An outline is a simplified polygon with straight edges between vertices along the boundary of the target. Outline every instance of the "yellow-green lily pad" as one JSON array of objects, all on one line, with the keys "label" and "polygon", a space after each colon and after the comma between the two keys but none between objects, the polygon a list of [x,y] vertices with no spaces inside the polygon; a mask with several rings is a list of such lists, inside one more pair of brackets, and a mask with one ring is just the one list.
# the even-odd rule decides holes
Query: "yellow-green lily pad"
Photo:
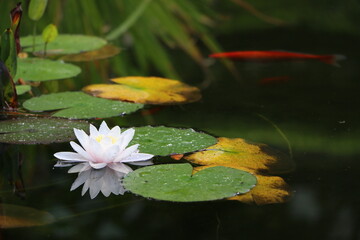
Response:
[{"label": "yellow-green lily pad", "polygon": [[115,84],[95,84],[84,87],[83,91],[97,97],[146,104],[157,104],[164,105],[188,103],[197,101],[202,97],[199,89],[176,80],[154,77],[147,77],[133,76],[131,77],[127,77],[111,79]]},{"label": "yellow-green lily pad", "polygon": [[256,144],[250,143],[243,139],[239,138],[235,138],[233,139],[221,137],[217,144],[209,147],[204,151],[198,152],[184,158],[196,164],[203,165],[214,165],[231,167],[236,168],[243,167],[270,174],[276,174],[288,172],[294,169],[294,163],[287,155],[269,147],[264,144]]}]

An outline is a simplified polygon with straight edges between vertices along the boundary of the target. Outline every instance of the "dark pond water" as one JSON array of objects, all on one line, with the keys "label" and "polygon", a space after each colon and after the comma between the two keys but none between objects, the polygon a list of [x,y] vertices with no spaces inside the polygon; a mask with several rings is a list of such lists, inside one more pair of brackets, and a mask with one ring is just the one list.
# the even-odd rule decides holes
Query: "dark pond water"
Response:
[{"label": "dark pond water", "polygon": [[[357,44],[360,40],[359,34],[312,30],[306,27],[284,28],[265,30],[250,30],[220,35],[218,40],[226,50],[269,50],[278,49],[319,54],[326,53],[337,53],[345,55],[347,59],[339,63],[342,67],[336,67],[316,61],[269,63],[236,62],[235,66],[239,74],[237,79],[218,62],[212,62],[209,66],[212,70],[210,85],[203,90],[203,98],[200,102],[181,106],[167,107],[146,120],[138,113],[121,119],[115,118],[108,122],[128,126],[140,126],[148,124],[195,128],[221,137],[239,137],[256,142],[264,143],[288,153],[287,143],[271,123],[258,115],[264,116],[281,129],[290,142],[296,167],[294,171],[282,176],[291,187],[292,197],[287,203],[260,206],[249,205],[234,201],[221,201],[194,203],[176,203],[152,200],[129,194],[122,196],[98,197],[91,201],[87,194],[81,198],[79,189],[69,193],[69,188],[75,177],[60,169],[53,169],[54,162],[53,153],[69,148],[68,143],[61,144],[24,146],[12,146],[11,151],[21,152],[23,160],[22,173],[26,189],[26,197],[15,196],[4,181],[1,190],[1,202],[28,206],[50,212],[58,219],[53,224],[37,227],[0,230],[0,239],[265,239],[360,239],[360,173],[360,128],[359,99],[360,85],[360,49]],[[186,70],[185,79],[203,79],[203,75],[197,67],[182,60],[182,55],[177,60]],[[261,84],[259,80],[272,77],[285,77],[285,81]],[[193,85],[201,82],[193,80]]]}]

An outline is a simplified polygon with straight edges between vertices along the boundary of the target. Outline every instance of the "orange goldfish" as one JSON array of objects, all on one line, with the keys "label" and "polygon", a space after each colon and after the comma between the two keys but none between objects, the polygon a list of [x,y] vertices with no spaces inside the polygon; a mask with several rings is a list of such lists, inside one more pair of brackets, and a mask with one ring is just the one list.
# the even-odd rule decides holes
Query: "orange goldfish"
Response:
[{"label": "orange goldfish", "polygon": [[273,61],[282,61],[303,60],[317,60],[329,64],[336,66],[339,66],[337,61],[345,59],[345,56],[341,55],[317,55],[304,53],[300,53],[281,51],[237,51],[233,52],[216,53],[209,55],[209,57],[216,58],[226,58],[234,60],[245,61],[268,61],[266,62]]}]

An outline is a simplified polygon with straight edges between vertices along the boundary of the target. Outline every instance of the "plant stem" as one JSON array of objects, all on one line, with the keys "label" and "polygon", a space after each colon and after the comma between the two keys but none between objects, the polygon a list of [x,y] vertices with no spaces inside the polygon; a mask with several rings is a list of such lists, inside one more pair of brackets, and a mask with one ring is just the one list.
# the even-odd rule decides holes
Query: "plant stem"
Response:
[{"label": "plant stem", "polygon": [[33,41],[32,52],[35,52],[35,48],[36,40],[35,35],[36,37],[36,24],[37,22],[34,23],[33,32]]}]

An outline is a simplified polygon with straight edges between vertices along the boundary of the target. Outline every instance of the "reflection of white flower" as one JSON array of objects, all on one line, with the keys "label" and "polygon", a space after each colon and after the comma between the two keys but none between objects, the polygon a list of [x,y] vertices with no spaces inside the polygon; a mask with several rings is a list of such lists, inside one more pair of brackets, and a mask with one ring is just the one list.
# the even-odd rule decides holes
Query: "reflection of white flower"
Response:
[{"label": "reflection of white flower", "polygon": [[89,188],[90,197],[95,198],[100,191],[107,197],[112,193],[117,195],[125,192],[121,180],[125,175],[133,170],[128,166],[123,163],[138,165],[148,165],[152,164],[151,159],[154,155],[143,153],[139,153],[138,144],[127,147],[134,135],[135,129],[128,129],[122,133],[119,125],[110,130],[106,123],[103,121],[98,131],[94,126],[90,124],[90,135],[88,135],[82,130],[74,129],[74,132],[81,145],[81,146],[71,140],[70,144],[76,152],[60,152],[53,154],[56,158],[60,159],[54,167],[63,167],[75,165],[67,172],[72,173],[79,173],[78,177],[72,185],[71,191],[83,184],[82,195],[84,195]]}]

